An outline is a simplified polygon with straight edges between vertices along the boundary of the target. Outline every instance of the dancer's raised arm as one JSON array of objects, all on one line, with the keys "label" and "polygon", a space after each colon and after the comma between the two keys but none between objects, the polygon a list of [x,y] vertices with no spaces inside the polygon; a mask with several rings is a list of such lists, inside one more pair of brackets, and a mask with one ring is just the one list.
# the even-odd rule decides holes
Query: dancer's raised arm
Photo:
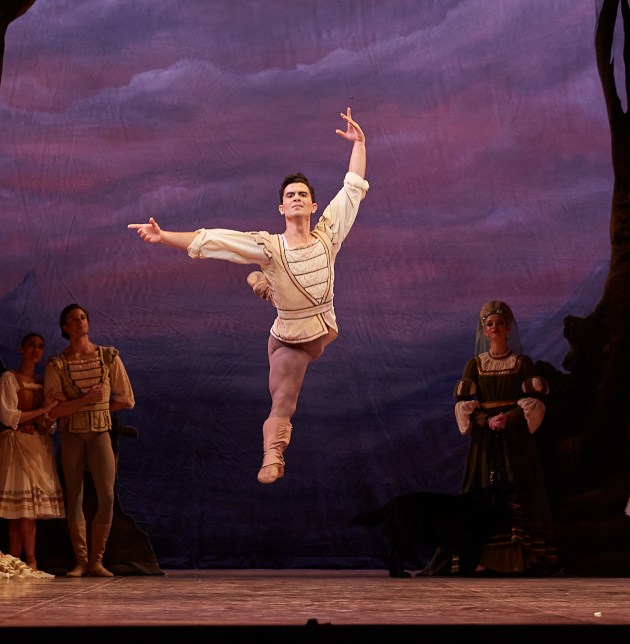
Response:
[{"label": "dancer's raised arm", "polygon": [[361,128],[357,122],[352,119],[350,106],[345,114],[341,113],[341,117],[347,122],[347,129],[345,132],[339,129],[335,130],[337,134],[354,143],[349,164],[348,170],[355,173],[365,179],[366,163],[366,153],[365,136]]}]

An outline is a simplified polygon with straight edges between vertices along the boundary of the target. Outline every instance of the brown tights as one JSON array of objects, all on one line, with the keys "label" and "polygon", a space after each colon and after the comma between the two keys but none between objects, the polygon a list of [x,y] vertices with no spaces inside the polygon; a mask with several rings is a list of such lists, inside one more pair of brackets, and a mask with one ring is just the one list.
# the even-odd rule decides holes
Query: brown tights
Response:
[{"label": "brown tights", "polygon": [[65,431],[61,433],[61,458],[66,488],[66,507],[67,519],[69,523],[79,523],[85,521],[83,510],[83,491],[85,467],[88,466],[95,486],[98,503],[98,507],[93,521],[100,524],[111,524],[113,516],[115,478],[116,474],[116,463],[109,432],[100,432],[72,433]]},{"label": "brown tights", "polygon": [[270,336],[268,343],[269,373],[269,388],[272,400],[272,404],[269,417],[277,417],[290,420],[295,412],[299,396],[308,365],[322,355],[325,347],[337,338],[337,333],[330,328],[328,334],[309,342],[298,344],[289,344]]}]

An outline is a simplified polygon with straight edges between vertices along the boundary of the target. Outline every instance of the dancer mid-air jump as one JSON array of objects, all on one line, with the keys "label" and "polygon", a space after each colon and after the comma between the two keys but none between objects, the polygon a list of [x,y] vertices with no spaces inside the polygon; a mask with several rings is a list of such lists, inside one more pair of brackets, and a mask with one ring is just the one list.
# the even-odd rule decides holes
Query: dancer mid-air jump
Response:
[{"label": "dancer mid-air jump", "polygon": [[147,243],[160,243],[185,250],[191,258],[214,258],[241,264],[257,264],[261,270],[249,274],[247,280],[256,294],[272,303],[277,311],[268,342],[269,386],[272,402],[270,412],[263,425],[263,462],[257,478],[262,483],[272,483],[284,475],[284,452],[290,441],[292,426],[291,422],[308,365],[322,355],[324,348],[338,336],[338,330],[333,304],[334,262],[342,243],[352,226],[369,185],[365,179],[366,159],[365,135],[348,108],[346,114],[340,113],[347,126],[345,131],[337,129],[336,133],[354,144],[343,186],[327,207],[311,231],[311,216],[318,210],[313,187],[305,176],[299,173],[286,176],[279,190],[280,202],[279,211],[285,218],[285,233],[276,235],[265,231],[246,232],[224,229],[201,229],[191,232],[174,232],[162,230],[152,216],[146,224],[129,224]]}]

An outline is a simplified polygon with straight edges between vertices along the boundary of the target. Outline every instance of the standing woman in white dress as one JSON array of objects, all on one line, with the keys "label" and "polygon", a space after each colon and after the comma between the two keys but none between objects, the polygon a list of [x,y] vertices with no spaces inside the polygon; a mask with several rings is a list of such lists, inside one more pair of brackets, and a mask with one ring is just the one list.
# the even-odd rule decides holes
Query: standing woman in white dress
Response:
[{"label": "standing woman in white dress", "polygon": [[53,396],[45,399],[42,380],[34,373],[44,354],[45,344],[43,337],[36,333],[28,333],[22,340],[19,347],[21,358],[20,366],[13,370],[8,370],[0,375],[0,517],[8,520],[9,530],[9,554],[19,559],[24,555],[24,560],[31,569],[37,570],[36,551],[36,519],[65,518],[63,491],[58,477],[52,436],[49,432],[51,422],[44,417],[58,402]]}]

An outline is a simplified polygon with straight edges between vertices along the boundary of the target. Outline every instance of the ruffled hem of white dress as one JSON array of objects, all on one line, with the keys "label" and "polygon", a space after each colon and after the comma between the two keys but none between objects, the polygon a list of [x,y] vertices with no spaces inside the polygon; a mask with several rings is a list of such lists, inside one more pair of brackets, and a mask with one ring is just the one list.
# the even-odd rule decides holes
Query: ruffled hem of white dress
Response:
[{"label": "ruffled hem of white dress", "polygon": [[24,579],[53,579],[55,576],[40,570],[35,570],[18,558],[7,554],[0,553],[0,579],[7,579],[11,578]]}]

